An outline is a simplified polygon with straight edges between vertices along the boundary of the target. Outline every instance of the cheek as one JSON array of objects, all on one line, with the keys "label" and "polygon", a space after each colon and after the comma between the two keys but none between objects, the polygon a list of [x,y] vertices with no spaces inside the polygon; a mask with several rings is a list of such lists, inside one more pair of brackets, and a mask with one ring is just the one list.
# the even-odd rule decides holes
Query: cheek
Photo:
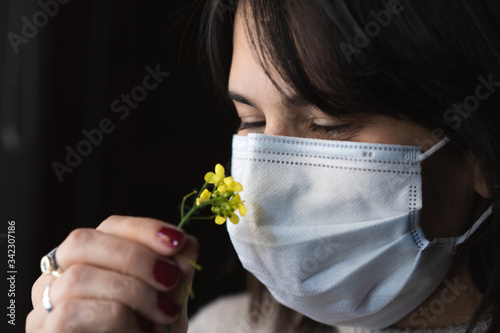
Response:
[{"label": "cheek", "polygon": [[236,134],[242,136],[246,136],[251,132],[248,130],[238,130]]},{"label": "cheek", "polygon": [[431,131],[409,121],[383,116],[370,116],[365,121],[363,130],[359,132],[358,141],[385,144],[392,144],[416,146],[421,146],[421,143],[429,141],[433,137]]},{"label": "cheek", "polygon": [[443,152],[437,154],[424,162],[422,179],[423,185],[423,208],[421,214],[420,223],[425,235],[429,240],[439,237],[453,237],[460,236],[473,224],[472,217],[474,210],[474,198],[473,175],[463,167],[459,166],[458,163],[454,163],[452,159],[446,158],[447,154],[444,148]]}]

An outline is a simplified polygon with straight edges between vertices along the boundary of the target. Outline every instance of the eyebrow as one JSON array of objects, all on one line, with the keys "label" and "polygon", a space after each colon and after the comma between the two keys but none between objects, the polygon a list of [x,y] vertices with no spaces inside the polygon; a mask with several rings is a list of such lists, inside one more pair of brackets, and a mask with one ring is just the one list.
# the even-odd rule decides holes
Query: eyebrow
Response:
[{"label": "eyebrow", "polygon": [[228,94],[229,98],[233,100],[234,101],[251,106],[252,107],[257,107],[255,103],[253,101],[246,97],[238,93],[231,91],[229,91]]},{"label": "eyebrow", "polygon": [[[309,104],[303,97],[298,95],[288,96],[284,95],[286,96],[282,96],[281,102],[283,106],[288,107],[295,107],[304,106]],[[228,91],[228,97],[234,101],[251,106],[252,107],[257,107],[257,104],[249,98],[239,93],[232,91]]]}]

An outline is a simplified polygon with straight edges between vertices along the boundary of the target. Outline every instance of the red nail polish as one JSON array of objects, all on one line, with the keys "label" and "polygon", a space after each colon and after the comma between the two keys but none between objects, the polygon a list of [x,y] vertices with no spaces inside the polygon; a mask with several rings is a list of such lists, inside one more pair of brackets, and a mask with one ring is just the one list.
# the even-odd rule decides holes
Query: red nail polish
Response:
[{"label": "red nail polish", "polygon": [[156,280],[168,288],[172,288],[178,281],[180,277],[180,272],[179,268],[167,262],[162,260],[158,260],[154,267],[154,276]]},{"label": "red nail polish", "polygon": [[162,294],[158,294],[158,298],[157,300],[159,309],[167,316],[171,318],[176,318],[179,313],[179,306]]},{"label": "red nail polish", "polygon": [[158,233],[158,237],[159,237],[162,243],[171,248],[175,248],[181,244],[183,239],[184,235],[183,233],[176,229],[163,227]]},{"label": "red nail polish", "polygon": [[153,332],[155,331],[155,327],[154,323],[149,320],[141,315],[137,313],[137,319],[138,325],[141,331],[144,332]]}]

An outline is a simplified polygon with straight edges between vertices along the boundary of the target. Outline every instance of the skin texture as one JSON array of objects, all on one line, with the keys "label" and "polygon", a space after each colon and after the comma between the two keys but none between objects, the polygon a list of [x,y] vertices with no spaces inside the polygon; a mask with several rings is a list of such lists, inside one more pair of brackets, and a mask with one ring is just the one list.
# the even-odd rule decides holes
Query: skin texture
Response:
[{"label": "skin texture", "polygon": [[[26,332],[30,333],[35,332],[141,332],[138,316],[149,320],[150,329],[154,326],[157,332],[164,332],[166,324],[170,324],[173,332],[185,332],[187,328],[187,300],[186,285],[191,286],[195,269],[188,263],[188,259],[196,261],[198,250],[198,241],[172,225],[153,219],[118,216],[112,216],[100,224],[96,229],[75,229],[56,250],[56,260],[64,273],[58,278],[48,275],[42,275],[34,284],[32,290],[32,302],[34,308],[27,317]],[[156,280],[154,273],[157,261],[170,263],[180,271],[177,279],[169,280],[174,283],[167,287]],[[166,316],[160,309],[158,303],[158,295],[167,299],[165,302],[177,303],[185,294],[179,315]],[[182,236],[179,244],[175,246],[167,239],[159,237],[158,232],[163,228],[178,230]],[[49,314],[42,305],[42,295],[45,288],[51,282],[50,297],[53,309]]]},{"label": "skin texture", "polygon": [[[301,103],[290,104],[285,101],[295,98],[292,90],[279,77],[271,66],[266,66],[280,89],[275,86],[264,70],[259,59],[259,51],[254,48],[248,37],[252,24],[247,24],[242,9],[238,8],[235,21],[233,57],[228,88],[242,123],[238,134],[245,135],[251,132],[273,135],[362,142],[419,146],[419,143],[433,140],[431,131],[409,121],[380,116],[366,116],[362,118],[340,119],[329,116],[312,105]],[[467,231],[480,214],[478,207],[482,200],[480,194],[486,197],[485,184],[481,174],[475,166],[460,159],[452,144],[449,144],[423,162],[423,208],[421,218],[421,225],[427,238],[458,236]],[[469,322],[480,299],[480,294],[470,279],[467,267],[468,248],[466,243],[460,251],[445,280],[462,286],[458,296],[449,294],[446,282],[439,286],[431,297],[394,326],[416,328],[444,327]],[[328,126],[326,130],[317,126]],[[436,306],[444,304],[444,308]],[[445,301],[438,303],[444,297]]]}]

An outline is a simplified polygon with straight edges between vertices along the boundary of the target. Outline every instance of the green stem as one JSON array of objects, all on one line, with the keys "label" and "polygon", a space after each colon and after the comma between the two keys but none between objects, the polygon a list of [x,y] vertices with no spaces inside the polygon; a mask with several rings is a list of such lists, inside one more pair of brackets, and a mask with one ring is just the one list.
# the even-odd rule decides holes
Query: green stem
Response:
[{"label": "green stem", "polygon": [[211,215],[213,216],[205,217],[195,217],[190,219],[191,221],[196,220],[210,220],[215,219],[217,215]]},{"label": "green stem", "polygon": [[185,219],[184,218],[184,208],[185,202],[188,198],[197,193],[197,191],[194,191],[190,193],[183,197],[183,199],[181,205],[181,220]]},{"label": "green stem", "polygon": [[177,227],[182,229],[185,224],[193,213],[199,208],[195,205],[195,206],[191,208],[191,209],[182,219],[178,225],[179,226]]},{"label": "green stem", "polygon": [[198,264],[194,261],[190,259],[187,259],[187,262],[197,270],[200,271],[202,270],[202,266]]},{"label": "green stem", "polygon": [[[186,215],[184,215],[184,204],[187,199],[193,195],[197,193],[197,191],[194,191],[186,196],[185,195],[181,204],[181,220],[178,225],[178,228],[183,228],[183,227],[193,213],[200,207],[196,206],[196,204],[192,207]],[[207,186],[209,182],[205,182],[201,189],[199,193],[201,194]]]},{"label": "green stem", "polygon": [[208,182],[205,182],[200,191],[201,194],[208,185]]}]

